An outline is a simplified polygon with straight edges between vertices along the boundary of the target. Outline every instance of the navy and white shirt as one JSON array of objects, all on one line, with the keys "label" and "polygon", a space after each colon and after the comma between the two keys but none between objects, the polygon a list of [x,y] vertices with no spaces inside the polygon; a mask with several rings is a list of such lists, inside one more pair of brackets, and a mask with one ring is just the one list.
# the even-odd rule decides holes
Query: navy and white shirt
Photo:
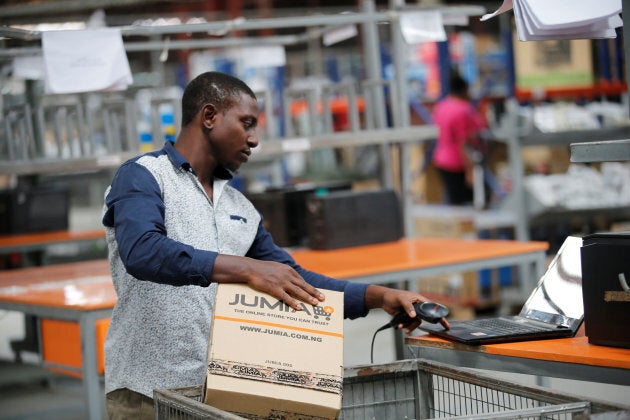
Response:
[{"label": "navy and white shirt", "polygon": [[105,343],[105,392],[127,388],[151,397],[154,390],[198,385],[204,382],[208,342],[216,288],[210,277],[218,253],[282,262],[291,265],[308,282],[317,288],[344,291],[345,318],[364,317],[368,311],[363,303],[367,285],[333,279],[302,269],[286,251],[275,245],[271,236],[263,227],[260,214],[246,197],[228,184],[231,177],[228,171],[221,169],[215,175],[212,202],[208,197],[190,165],[168,141],[162,150],[151,152],[125,162],[119,169],[106,193],[103,220],[106,232],[112,276],[117,297]]}]

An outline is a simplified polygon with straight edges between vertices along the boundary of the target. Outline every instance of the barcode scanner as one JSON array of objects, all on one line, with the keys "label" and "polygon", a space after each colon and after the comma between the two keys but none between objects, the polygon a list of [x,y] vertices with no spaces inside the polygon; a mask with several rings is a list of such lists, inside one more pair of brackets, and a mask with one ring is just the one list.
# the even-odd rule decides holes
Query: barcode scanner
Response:
[{"label": "barcode scanner", "polygon": [[440,319],[449,315],[449,309],[445,306],[435,302],[416,302],[413,304],[416,314],[416,318],[411,318],[404,310],[398,313],[387,323],[375,331],[372,339],[371,352],[371,363],[373,363],[373,354],[374,342],[377,332],[390,328],[396,328],[400,325],[407,325],[417,320],[430,322],[431,323],[438,323]]}]

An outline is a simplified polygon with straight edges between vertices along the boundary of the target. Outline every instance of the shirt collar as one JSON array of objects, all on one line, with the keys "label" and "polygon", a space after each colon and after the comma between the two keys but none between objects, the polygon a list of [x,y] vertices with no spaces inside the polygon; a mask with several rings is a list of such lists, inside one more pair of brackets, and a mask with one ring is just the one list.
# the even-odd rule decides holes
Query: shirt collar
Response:
[{"label": "shirt collar", "polygon": [[[163,150],[167,155],[173,164],[173,165],[186,171],[193,170],[191,164],[174,148],[174,143],[170,141],[166,141]],[[214,176],[221,179],[230,180],[233,176],[231,172],[226,169],[222,167],[217,167],[214,172]]]}]

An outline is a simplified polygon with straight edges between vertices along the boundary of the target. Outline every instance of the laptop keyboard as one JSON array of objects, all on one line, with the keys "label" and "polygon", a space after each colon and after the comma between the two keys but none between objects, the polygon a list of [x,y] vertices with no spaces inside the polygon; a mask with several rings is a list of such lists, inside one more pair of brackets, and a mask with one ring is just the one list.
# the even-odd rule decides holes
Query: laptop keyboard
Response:
[{"label": "laptop keyboard", "polygon": [[541,328],[530,325],[525,325],[499,318],[484,318],[467,321],[467,324],[471,326],[483,329],[487,329],[499,334],[510,334],[533,333],[541,331],[546,331],[546,329]]}]

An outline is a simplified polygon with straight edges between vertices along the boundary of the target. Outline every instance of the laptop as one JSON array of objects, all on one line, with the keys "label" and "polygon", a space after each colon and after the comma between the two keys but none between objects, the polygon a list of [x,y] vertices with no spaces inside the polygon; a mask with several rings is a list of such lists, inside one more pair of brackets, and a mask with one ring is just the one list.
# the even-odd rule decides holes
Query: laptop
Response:
[{"label": "laptop", "polygon": [[451,330],[446,330],[439,324],[422,323],[419,328],[434,335],[454,341],[472,345],[533,340],[574,336],[582,323],[584,317],[581,275],[581,261],[580,250],[583,239],[570,235],[564,242],[542,277],[517,316],[503,316],[450,322]]}]

